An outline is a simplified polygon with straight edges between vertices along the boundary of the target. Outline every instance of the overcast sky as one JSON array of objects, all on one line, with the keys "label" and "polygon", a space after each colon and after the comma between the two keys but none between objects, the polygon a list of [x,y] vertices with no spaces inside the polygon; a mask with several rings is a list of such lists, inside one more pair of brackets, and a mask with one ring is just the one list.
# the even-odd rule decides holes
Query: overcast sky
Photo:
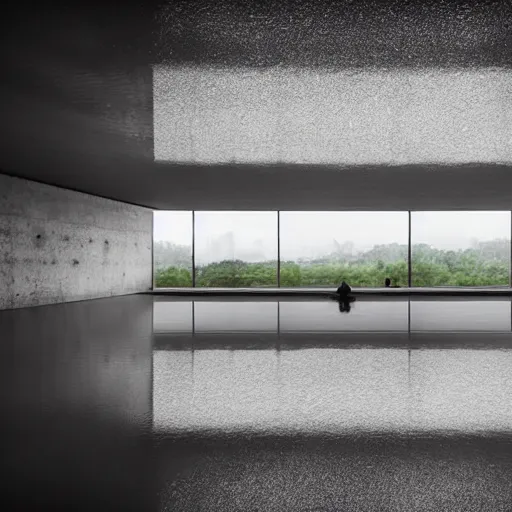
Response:
[{"label": "overcast sky", "polygon": [[[314,256],[317,248],[321,255],[327,247],[333,247],[334,238],[340,245],[347,241],[353,242],[355,249],[366,250],[377,244],[395,243],[408,244],[408,212],[281,212],[280,218],[281,236],[281,254],[284,259],[305,256]],[[468,248],[472,238],[483,240],[499,238],[510,238],[510,212],[412,212],[412,243],[427,243],[443,249]],[[196,212],[196,254],[208,252],[215,239],[231,231],[234,235],[235,250],[242,253],[257,249],[263,251],[266,257],[275,259],[277,252],[277,212]],[[191,245],[192,233],[192,212],[172,212],[155,212],[154,231],[155,240],[165,240],[184,245]]]},{"label": "overcast sky", "polygon": [[498,69],[438,70],[393,70],[332,72],[300,69],[216,69],[200,67],[179,67],[155,66],[153,71],[154,101],[154,156],[157,161],[216,163],[298,163],[355,165],[374,164],[451,164],[475,162],[512,163],[512,71]]}]

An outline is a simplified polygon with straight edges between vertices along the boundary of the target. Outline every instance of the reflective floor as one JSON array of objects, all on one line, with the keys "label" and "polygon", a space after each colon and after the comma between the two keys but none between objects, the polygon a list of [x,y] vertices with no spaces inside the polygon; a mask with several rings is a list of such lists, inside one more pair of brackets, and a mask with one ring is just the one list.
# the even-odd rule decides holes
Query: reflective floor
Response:
[{"label": "reflective floor", "polygon": [[17,502],[16,511],[61,506],[75,510],[284,511],[512,511],[512,313],[510,298],[363,298],[345,304],[323,298],[193,298],[138,295],[0,312],[2,343],[2,402],[4,410],[4,474],[10,475],[7,497]]}]

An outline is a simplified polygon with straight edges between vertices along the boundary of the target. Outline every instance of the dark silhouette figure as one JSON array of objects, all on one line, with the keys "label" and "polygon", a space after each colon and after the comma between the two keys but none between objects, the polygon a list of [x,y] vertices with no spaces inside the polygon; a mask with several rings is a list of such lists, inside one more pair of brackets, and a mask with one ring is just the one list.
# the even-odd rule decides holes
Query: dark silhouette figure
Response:
[{"label": "dark silhouette figure", "polygon": [[388,288],[400,288],[400,286],[393,285],[392,287],[391,283],[391,279],[390,278],[386,278],[385,281],[385,287]]},{"label": "dark silhouette figure", "polygon": [[346,297],[351,291],[351,287],[344,281],[343,280],[341,284],[338,288],[336,293],[339,294],[340,297]]},{"label": "dark silhouette figure", "polygon": [[339,307],[339,311],[342,313],[349,313],[351,309],[351,302],[355,302],[356,298],[354,297],[341,297],[338,301]]},{"label": "dark silhouette figure", "polygon": [[351,307],[350,303],[356,300],[354,297],[350,297],[349,294],[352,291],[350,286],[343,280],[341,284],[337,289],[335,297],[338,302],[339,306],[339,312],[346,313],[350,312]]}]

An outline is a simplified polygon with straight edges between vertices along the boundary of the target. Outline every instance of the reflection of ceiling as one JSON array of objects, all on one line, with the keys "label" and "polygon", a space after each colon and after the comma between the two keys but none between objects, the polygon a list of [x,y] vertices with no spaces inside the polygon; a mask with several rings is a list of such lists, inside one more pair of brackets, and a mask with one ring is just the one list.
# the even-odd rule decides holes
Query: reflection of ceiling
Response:
[{"label": "reflection of ceiling", "polygon": [[492,350],[405,350],[372,348],[367,350],[359,346],[353,349],[339,350],[247,351],[205,350],[172,352],[158,351],[153,352],[153,385],[154,429],[176,432],[218,432],[269,433],[328,432],[338,435],[344,432],[401,432],[491,434],[510,431],[512,413],[510,367],[512,363],[512,352]]},{"label": "reflection of ceiling", "polygon": [[293,8],[294,2],[267,2],[263,9],[247,7],[248,2],[189,2],[181,1],[157,14],[160,2],[76,2],[53,9],[43,3],[28,8],[23,3],[3,15],[12,30],[3,32],[0,53],[4,78],[0,84],[0,107],[4,120],[0,137],[0,168],[3,172],[156,208],[197,209],[294,209],[317,210],[356,209],[396,209],[509,208],[512,203],[511,168],[506,165],[429,166],[355,167],[342,170],[323,166],[190,165],[153,163],[153,117],[152,64],[283,66],[347,68],[420,67],[512,67],[511,3],[504,2],[457,5],[453,2],[421,1],[312,2]]}]

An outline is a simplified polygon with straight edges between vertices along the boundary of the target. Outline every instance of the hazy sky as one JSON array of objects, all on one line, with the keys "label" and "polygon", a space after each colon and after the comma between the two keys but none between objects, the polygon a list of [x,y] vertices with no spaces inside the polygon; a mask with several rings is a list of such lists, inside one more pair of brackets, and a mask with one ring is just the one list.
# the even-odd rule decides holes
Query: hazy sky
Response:
[{"label": "hazy sky", "polygon": [[[281,212],[281,258],[289,258],[312,255],[316,248],[321,254],[325,247],[332,247],[334,238],[341,244],[347,241],[352,241],[356,250],[370,248],[377,244],[395,243],[408,244],[408,212]],[[496,238],[510,238],[510,212],[412,212],[412,243],[427,243],[443,249],[467,248],[473,239],[488,240]],[[267,258],[275,257],[277,249],[277,212],[196,212],[196,252],[207,252],[210,244],[218,237],[232,231],[237,251],[263,250]],[[168,240],[178,244],[191,245],[192,233],[192,212],[172,212],[155,212],[154,229],[155,240]]]},{"label": "hazy sky", "polygon": [[512,162],[512,71],[500,69],[448,70],[393,70],[332,72],[300,69],[223,69],[155,66],[153,71],[154,99],[154,156],[157,161],[218,163],[299,163],[356,165],[425,163]]}]

